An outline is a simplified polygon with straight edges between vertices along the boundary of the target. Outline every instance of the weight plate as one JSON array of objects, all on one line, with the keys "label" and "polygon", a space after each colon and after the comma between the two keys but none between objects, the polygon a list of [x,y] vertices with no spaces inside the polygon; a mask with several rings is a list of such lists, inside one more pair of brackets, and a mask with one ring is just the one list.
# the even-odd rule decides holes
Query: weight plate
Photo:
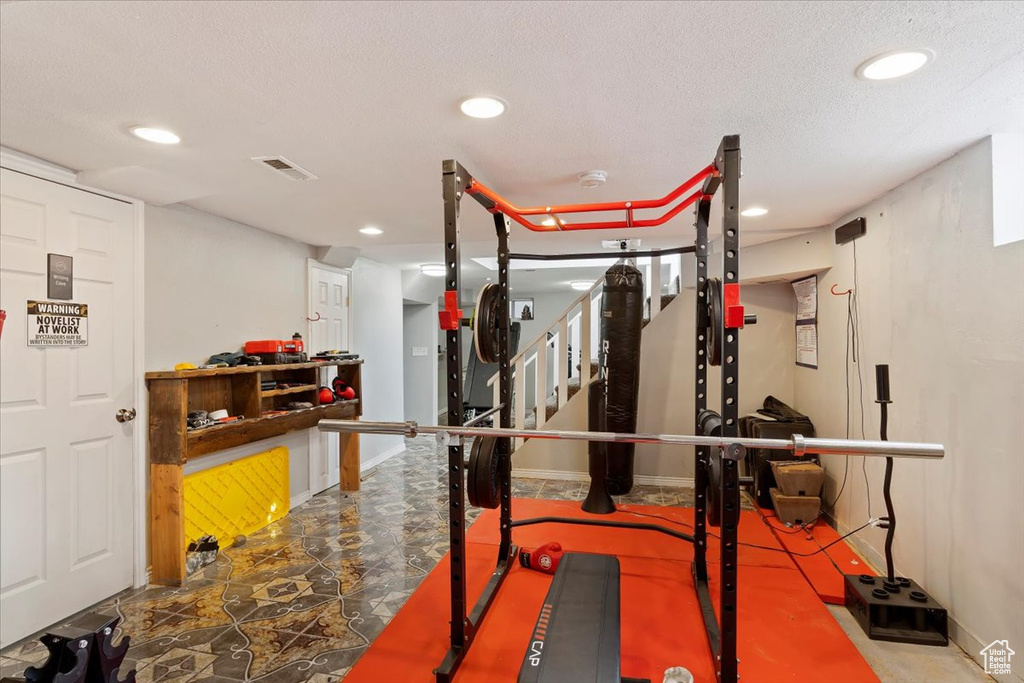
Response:
[{"label": "weight plate", "polygon": [[721,526],[722,475],[722,461],[720,448],[712,448],[708,468],[708,476],[707,513],[706,518],[709,526],[717,527]]},{"label": "weight plate", "polygon": [[706,352],[708,359],[708,364],[712,366],[721,366],[723,322],[722,284],[721,279],[711,278],[707,280],[705,291],[705,301],[707,309],[707,317],[708,325],[705,336],[706,344]]},{"label": "weight plate", "polygon": [[497,363],[500,355],[500,331],[499,327],[500,311],[500,287],[496,284],[492,283],[484,286],[479,292],[471,324],[474,338],[474,343],[478,357],[483,363]]},{"label": "weight plate", "polygon": [[478,507],[478,499],[476,491],[476,462],[478,454],[477,442],[481,439],[477,438],[470,450],[469,456],[466,463],[466,467],[465,486],[468,502],[471,506]]},{"label": "weight plate", "polygon": [[496,509],[500,503],[500,471],[496,437],[476,437],[471,448],[467,478],[467,494],[470,504],[476,507]]}]

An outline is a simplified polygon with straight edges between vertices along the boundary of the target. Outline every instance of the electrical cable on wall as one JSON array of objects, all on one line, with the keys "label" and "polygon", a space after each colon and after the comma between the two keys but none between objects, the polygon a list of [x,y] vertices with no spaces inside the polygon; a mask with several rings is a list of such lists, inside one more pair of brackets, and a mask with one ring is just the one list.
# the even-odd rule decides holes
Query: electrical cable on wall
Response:
[{"label": "electrical cable on wall", "polygon": [[[834,296],[847,296],[847,316],[846,339],[845,373],[846,411],[846,439],[850,437],[855,428],[851,402],[850,365],[852,361],[856,375],[856,389],[858,394],[860,430],[861,438],[865,438],[866,431],[861,356],[859,293],[859,274],[856,245],[854,240],[853,245],[853,265],[854,287],[843,292],[835,291],[835,284],[830,291]],[[849,458],[846,459],[843,480],[838,492],[828,508],[829,512],[834,516],[835,508],[843,493],[848,480],[849,468]],[[866,458],[862,458],[862,472],[866,488],[867,510],[870,519],[872,511],[871,502],[870,484],[866,468]]]},{"label": "electrical cable on wall", "polygon": [[[852,305],[852,331],[854,339],[854,356],[853,361],[856,367],[859,399],[860,417],[860,427],[861,439],[865,438],[866,433],[865,426],[865,415],[862,368],[858,351],[861,347],[860,330],[859,287],[856,240],[853,240],[853,257],[854,287],[851,295]],[[869,480],[866,467],[867,457],[862,457],[862,472],[866,488],[867,510],[868,517],[872,517],[871,508],[871,493]]]},{"label": "electrical cable on wall", "polygon": [[[851,349],[851,330],[853,318],[852,299],[852,289],[848,289],[844,292],[836,292],[834,284],[830,291],[834,296],[847,296],[847,320],[846,335],[845,368],[846,428],[846,438],[850,438],[850,424],[851,420],[850,407],[850,388],[849,384]],[[836,495],[828,508],[834,518],[835,508],[844,491],[848,479],[849,465],[849,456],[844,460],[844,473],[841,485]],[[854,353],[857,351],[854,346]]]}]

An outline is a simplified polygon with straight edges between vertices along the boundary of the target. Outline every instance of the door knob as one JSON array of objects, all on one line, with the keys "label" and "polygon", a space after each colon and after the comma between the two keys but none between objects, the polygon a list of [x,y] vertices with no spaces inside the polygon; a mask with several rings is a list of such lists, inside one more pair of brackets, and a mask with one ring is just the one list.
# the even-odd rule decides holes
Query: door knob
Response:
[{"label": "door knob", "polygon": [[131,421],[135,419],[137,413],[135,409],[120,409],[117,413],[115,417],[117,421],[122,423]]}]

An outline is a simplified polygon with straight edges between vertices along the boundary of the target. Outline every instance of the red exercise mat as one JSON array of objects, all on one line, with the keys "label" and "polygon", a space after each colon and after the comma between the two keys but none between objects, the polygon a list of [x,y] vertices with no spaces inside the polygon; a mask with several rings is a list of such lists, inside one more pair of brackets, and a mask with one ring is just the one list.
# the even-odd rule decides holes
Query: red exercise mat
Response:
[{"label": "red exercise mat", "polygon": [[[539,525],[514,530],[514,541],[527,547],[555,539],[571,552],[600,552],[617,555],[621,564],[621,619],[622,675],[661,681],[665,667],[685,665],[700,683],[713,683],[715,676],[690,572],[691,544],[659,533],[566,525]],[[871,682],[879,680],[785,553],[744,547],[739,568],[739,668],[743,683],[789,681]],[[433,682],[432,672],[447,651],[449,611],[448,556],[431,572],[344,680],[352,683]],[[533,626],[552,577],[515,565],[510,571],[457,675],[458,683],[515,682]],[[467,592],[470,605],[475,602],[495,566],[498,510],[486,510],[467,532]],[[574,501],[514,500],[515,517],[583,515]],[[740,528],[741,540],[782,550],[772,533],[752,512],[743,512]],[[627,509],[608,518],[638,520],[627,510],[687,521],[693,510],[650,506],[622,506]],[[712,593],[716,594],[717,565],[711,563]],[[647,518],[654,525],[663,521]]]}]

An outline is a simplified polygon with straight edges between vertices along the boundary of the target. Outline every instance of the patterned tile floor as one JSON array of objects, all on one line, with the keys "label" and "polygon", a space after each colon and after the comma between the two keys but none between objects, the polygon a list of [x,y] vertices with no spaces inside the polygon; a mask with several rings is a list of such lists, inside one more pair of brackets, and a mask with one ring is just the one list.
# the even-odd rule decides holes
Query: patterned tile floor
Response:
[{"label": "patterned tile floor", "polygon": [[[152,586],[123,593],[95,610],[122,616],[120,630],[133,638],[123,671],[136,667],[139,683],[202,681],[333,682],[342,678],[447,550],[447,476],[444,449],[438,449],[431,436],[408,440],[406,451],[382,464],[364,480],[360,492],[352,494],[330,489],[292,511],[290,515],[248,538],[244,546],[222,550],[217,562],[188,579],[180,589]],[[587,492],[582,482],[518,478],[513,487],[517,496],[579,500]],[[46,650],[34,638],[0,652],[0,676],[20,676],[26,666],[45,660]],[[621,502],[666,505],[692,505],[692,490],[638,485]],[[471,520],[480,512],[470,509]]]}]

